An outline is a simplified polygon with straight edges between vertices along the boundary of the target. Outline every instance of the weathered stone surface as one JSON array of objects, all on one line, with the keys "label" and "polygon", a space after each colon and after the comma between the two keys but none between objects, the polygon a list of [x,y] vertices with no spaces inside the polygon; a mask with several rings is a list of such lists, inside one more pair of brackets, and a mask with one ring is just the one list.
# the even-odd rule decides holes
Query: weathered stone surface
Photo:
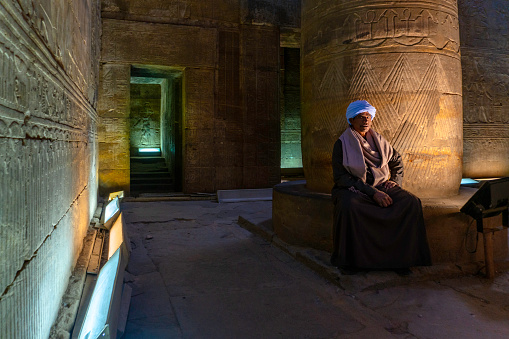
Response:
[{"label": "weathered stone surface", "polygon": [[101,195],[106,195],[112,191],[121,190],[129,191],[130,173],[129,131],[130,123],[129,119],[130,105],[130,65],[102,64],[100,68],[100,75],[98,112],[100,117],[98,127],[99,149],[99,191]]},{"label": "weathered stone surface", "polygon": [[126,195],[128,195],[130,190],[130,169],[99,169],[99,194],[104,196],[108,193],[114,192],[118,191],[123,190]]},{"label": "weathered stone surface", "polygon": [[156,0],[138,0],[134,1],[116,0],[102,0],[102,18],[110,18],[137,21],[168,23],[188,25],[235,27],[240,23],[251,24],[259,24],[289,27],[300,27],[300,0],[211,0],[207,1],[197,0],[182,0],[178,1]]},{"label": "weathered stone surface", "polygon": [[458,0],[461,43],[461,57],[463,73],[464,151],[463,172],[465,177],[494,177],[509,176],[509,99],[508,95],[509,89],[509,29],[507,24],[509,20],[509,1],[484,1]]},{"label": "weathered stone surface", "polygon": [[377,108],[377,115],[373,122],[373,128],[385,136],[402,155],[406,168],[404,187],[420,196],[449,196],[457,193],[461,177],[462,145],[462,108],[459,45],[458,15],[455,1],[380,2],[374,1],[353,2],[319,1],[303,1],[302,36],[302,103],[302,130],[303,164],[309,188],[321,192],[329,192],[332,186],[331,154],[334,142],[347,126],[345,111],[350,102],[357,99],[367,99]]},{"label": "weathered stone surface", "polygon": [[102,64],[100,70],[99,96],[98,109],[98,115],[103,117],[129,118],[130,96],[130,66],[126,65],[110,64]]},{"label": "weathered stone surface", "polygon": [[214,67],[216,59],[216,47],[217,33],[215,29],[167,24],[157,24],[103,19],[102,49],[102,61],[110,63],[151,64],[176,67]]},{"label": "weathered stone surface", "polygon": [[65,290],[69,275],[81,249],[82,242],[97,201],[97,143],[96,114],[99,38],[100,29],[98,1],[23,1],[1,1],[0,9],[0,207],[0,337],[46,338],[59,307],[60,298]]},{"label": "weathered stone surface", "polygon": [[130,166],[129,161],[129,152],[125,146],[126,142],[113,142],[111,143],[99,142],[99,149],[101,165],[100,170],[115,170],[113,169],[129,170]]},{"label": "weathered stone surface", "polygon": [[243,84],[244,124],[243,128],[244,148],[244,164],[252,162],[255,166],[244,165],[243,188],[271,187],[280,181],[280,116],[278,108],[279,65],[278,61],[279,53],[279,38],[277,30],[271,27],[261,27],[244,25],[241,32],[242,50],[241,75],[244,80]]},{"label": "weathered stone surface", "polygon": [[198,22],[205,24],[220,24],[225,25],[239,22],[239,0],[211,0],[207,1],[197,0],[182,0],[178,1],[156,0],[138,0],[134,1],[116,0],[102,0],[102,5],[103,17],[150,22],[160,22],[182,24],[195,24]]},{"label": "weathered stone surface", "polygon": [[241,19],[242,23],[278,25],[278,26],[289,27],[300,27],[301,4],[299,0],[241,0],[240,2],[242,7],[241,12]]}]

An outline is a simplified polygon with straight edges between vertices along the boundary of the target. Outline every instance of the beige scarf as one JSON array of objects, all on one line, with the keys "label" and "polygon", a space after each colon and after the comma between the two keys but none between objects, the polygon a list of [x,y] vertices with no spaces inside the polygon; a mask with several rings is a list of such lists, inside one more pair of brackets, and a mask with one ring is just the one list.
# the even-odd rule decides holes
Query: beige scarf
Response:
[{"label": "beige scarf", "polygon": [[390,170],[388,166],[388,161],[392,158],[393,150],[388,141],[379,134],[371,129],[366,133],[366,139],[352,128],[348,128],[339,138],[342,142],[343,158],[343,164],[348,172],[366,182],[366,173],[369,166],[374,177],[373,187],[375,187],[389,179],[390,174]]}]

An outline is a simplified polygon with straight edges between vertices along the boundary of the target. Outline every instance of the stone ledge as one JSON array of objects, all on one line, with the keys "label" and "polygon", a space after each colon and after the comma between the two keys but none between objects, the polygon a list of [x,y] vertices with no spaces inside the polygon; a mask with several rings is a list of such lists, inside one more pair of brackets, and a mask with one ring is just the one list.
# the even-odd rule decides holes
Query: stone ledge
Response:
[{"label": "stone ledge", "polygon": [[[272,217],[274,234],[283,241],[291,245],[305,247],[328,252],[332,252],[332,232],[333,206],[330,194],[316,193],[307,189],[304,181],[294,181],[279,184],[274,187]],[[482,235],[478,237],[476,253],[468,253],[475,250],[477,233],[474,219],[458,211],[477,190],[473,188],[461,188],[459,195],[453,197],[440,199],[421,199],[426,227],[433,263],[449,263],[462,264],[479,262],[484,260]],[[494,260],[505,260],[508,255],[508,242],[507,229],[494,234]],[[487,226],[496,226],[501,225],[501,215],[486,219]]]},{"label": "stone ledge", "polygon": [[[252,233],[261,237],[266,241],[287,253],[298,261],[326,279],[338,286],[349,294],[353,294],[364,291],[375,290],[396,286],[406,285],[424,281],[454,278],[467,275],[482,275],[483,266],[482,262],[465,263],[465,264],[444,263],[434,264],[433,266],[412,268],[413,274],[402,278],[392,271],[367,271],[353,275],[342,275],[339,270],[331,265],[329,261],[330,257],[329,252],[312,248],[291,245],[283,241],[273,232],[272,221],[270,218],[270,211],[267,211],[265,218],[254,218],[251,216],[239,216],[238,221],[239,225]],[[501,272],[509,270],[509,262],[497,262],[497,271]]]}]

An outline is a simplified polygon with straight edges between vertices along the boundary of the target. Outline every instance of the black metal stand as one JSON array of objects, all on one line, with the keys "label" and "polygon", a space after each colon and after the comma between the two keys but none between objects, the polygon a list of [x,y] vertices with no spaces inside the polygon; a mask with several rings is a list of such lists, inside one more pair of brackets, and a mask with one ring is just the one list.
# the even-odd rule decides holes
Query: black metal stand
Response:
[{"label": "black metal stand", "polygon": [[[476,208],[478,212],[476,216],[477,227],[477,231],[483,234],[484,246],[484,255],[485,259],[486,275],[488,279],[493,279],[495,275],[494,261],[493,256],[493,236],[494,232],[503,230],[504,228],[508,228],[509,224],[509,211],[507,206],[502,207],[488,210],[485,210],[480,207]],[[493,228],[485,228],[483,223],[483,219],[487,217],[491,217],[499,214],[502,213],[502,226],[497,227]]]}]

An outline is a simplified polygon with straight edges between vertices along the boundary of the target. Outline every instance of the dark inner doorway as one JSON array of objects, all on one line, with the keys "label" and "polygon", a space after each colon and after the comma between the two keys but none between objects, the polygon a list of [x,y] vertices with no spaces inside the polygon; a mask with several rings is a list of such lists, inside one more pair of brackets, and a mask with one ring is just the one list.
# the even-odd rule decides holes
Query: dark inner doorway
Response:
[{"label": "dark inner doorway", "polygon": [[131,196],[137,196],[146,194],[178,192],[182,191],[182,133],[181,129],[182,115],[182,71],[154,66],[138,66],[132,65],[131,70],[130,103],[130,164]]}]

